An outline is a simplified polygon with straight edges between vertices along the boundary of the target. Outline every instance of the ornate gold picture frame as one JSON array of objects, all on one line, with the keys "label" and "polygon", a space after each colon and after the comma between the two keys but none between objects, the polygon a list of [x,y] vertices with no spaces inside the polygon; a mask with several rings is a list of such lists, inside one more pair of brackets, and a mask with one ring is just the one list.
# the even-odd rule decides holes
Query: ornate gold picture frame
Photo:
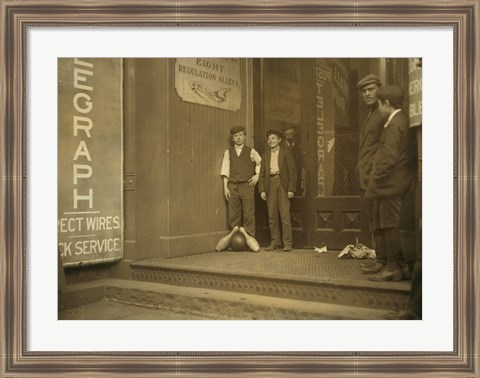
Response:
[{"label": "ornate gold picture frame", "polygon": [[[477,229],[479,184],[479,143],[477,133],[479,123],[480,0],[449,0],[441,2],[430,0],[370,1],[246,1],[239,3],[232,1],[171,1],[125,0],[97,1],[63,0],[37,1],[0,0],[1,10],[0,96],[1,100],[0,147],[0,377],[101,376],[140,376],[205,377],[227,375],[233,377],[269,376],[374,377],[410,376],[480,377],[479,326],[479,241]],[[32,27],[65,26],[121,26],[126,27],[159,26],[176,27],[235,26],[246,27],[259,25],[328,27],[347,26],[450,27],[454,29],[454,128],[454,229],[454,348],[452,352],[417,351],[407,352],[250,352],[244,351],[178,352],[37,352],[27,351],[26,283],[28,279],[26,263],[28,206],[26,202],[29,174],[26,159],[28,141],[26,130],[27,30]]]}]

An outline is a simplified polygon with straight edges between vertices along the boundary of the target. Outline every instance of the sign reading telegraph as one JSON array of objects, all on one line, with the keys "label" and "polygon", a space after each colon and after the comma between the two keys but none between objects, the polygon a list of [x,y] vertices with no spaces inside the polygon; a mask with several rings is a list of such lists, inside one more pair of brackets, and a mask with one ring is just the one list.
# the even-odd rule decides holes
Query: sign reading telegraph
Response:
[{"label": "sign reading telegraph", "polygon": [[235,58],[177,58],[175,65],[175,86],[178,94],[183,101],[211,106],[232,111],[238,111],[241,105],[240,59]]},{"label": "sign reading telegraph", "polygon": [[82,265],[115,260],[122,258],[122,103],[122,71],[120,59],[76,59],[59,59],[58,72],[58,207],[58,245],[64,266]]},{"label": "sign reading telegraph", "polygon": [[324,59],[317,59],[315,69],[315,85],[316,89],[315,104],[316,117],[317,139],[317,192],[316,197],[320,197],[331,196],[333,192],[334,175],[334,112],[333,89],[332,70]]}]

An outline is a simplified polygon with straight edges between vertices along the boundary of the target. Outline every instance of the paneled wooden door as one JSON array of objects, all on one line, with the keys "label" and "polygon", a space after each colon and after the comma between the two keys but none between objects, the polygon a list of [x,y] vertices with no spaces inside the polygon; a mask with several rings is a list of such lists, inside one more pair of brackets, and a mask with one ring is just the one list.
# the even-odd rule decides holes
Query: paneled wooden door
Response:
[{"label": "paneled wooden door", "polygon": [[[265,134],[268,129],[276,129],[283,132],[290,127],[295,127],[297,149],[295,153],[299,179],[295,198],[291,202],[292,225],[295,248],[309,248],[327,246],[328,249],[339,249],[354,242],[357,236],[361,241],[368,242],[366,225],[361,212],[358,186],[355,174],[356,159],[358,152],[358,122],[351,122],[351,118],[357,116],[356,101],[355,76],[350,72],[348,59],[273,59],[258,59],[254,64],[254,128],[255,146],[264,153],[266,149]],[[264,243],[269,241],[268,220],[265,205],[257,200],[257,237]]]}]

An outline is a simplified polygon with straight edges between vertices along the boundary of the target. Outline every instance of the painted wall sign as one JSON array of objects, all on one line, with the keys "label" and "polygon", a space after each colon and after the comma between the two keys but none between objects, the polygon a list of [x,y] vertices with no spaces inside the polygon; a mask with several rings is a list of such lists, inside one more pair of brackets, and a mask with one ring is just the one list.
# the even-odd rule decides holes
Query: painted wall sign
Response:
[{"label": "painted wall sign", "polygon": [[418,126],[422,125],[422,68],[420,65],[420,60],[417,58],[409,58],[409,86],[408,90],[409,98],[409,107],[410,125],[411,127]]},{"label": "painted wall sign", "polygon": [[241,101],[240,59],[232,58],[177,58],[175,65],[175,87],[179,96],[181,97],[183,101],[215,107],[232,111],[240,110]]},{"label": "painted wall sign", "polygon": [[317,144],[317,197],[333,196],[334,174],[334,153],[335,145],[334,122],[333,88],[332,71],[330,66],[320,59],[317,59],[316,64],[315,85],[316,83],[316,100],[315,98],[316,110]]},{"label": "painted wall sign", "polygon": [[123,199],[122,164],[122,59],[58,59],[58,244],[64,266],[82,265],[117,260],[123,256],[123,228],[122,209]]}]

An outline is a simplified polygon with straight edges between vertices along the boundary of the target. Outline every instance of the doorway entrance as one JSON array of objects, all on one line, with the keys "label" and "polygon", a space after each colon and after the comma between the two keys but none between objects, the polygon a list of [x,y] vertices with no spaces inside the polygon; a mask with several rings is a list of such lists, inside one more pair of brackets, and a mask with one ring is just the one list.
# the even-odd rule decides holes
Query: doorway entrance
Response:
[{"label": "doorway entrance", "polygon": [[[284,132],[294,130],[295,136],[292,152],[296,161],[298,177],[296,196],[291,202],[291,212],[294,243],[294,248],[309,248],[325,246],[329,249],[342,249],[345,245],[355,243],[356,238],[369,245],[368,228],[360,210],[359,190],[355,172],[358,150],[358,97],[356,87],[358,76],[357,63],[352,64],[351,59],[320,59],[271,58],[254,60],[253,80],[254,84],[254,134],[255,146],[262,154],[266,149],[265,134],[270,128]],[[263,245],[269,242],[268,216],[265,203],[260,198],[257,202],[257,237]]]}]

